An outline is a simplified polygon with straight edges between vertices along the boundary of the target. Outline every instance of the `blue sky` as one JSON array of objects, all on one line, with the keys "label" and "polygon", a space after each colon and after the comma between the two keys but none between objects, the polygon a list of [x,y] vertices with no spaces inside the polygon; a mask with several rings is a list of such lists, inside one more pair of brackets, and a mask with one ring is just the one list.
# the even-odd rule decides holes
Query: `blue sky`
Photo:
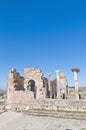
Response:
[{"label": "blue sky", "polygon": [[12,68],[16,68],[23,76],[23,72],[24,68],[28,68],[32,67],[39,68],[44,72],[45,76],[47,76],[47,73],[51,73],[53,79],[55,76],[55,70],[58,69],[64,72],[68,80],[70,86],[75,84],[74,83],[73,78],[73,73],[71,72],[71,68],[74,67],[79,67],[81,71],[80,70],[79,77],[79,85],[82,86],[86,86],[86,60],[85,62],[86,56],[86,1],[84,0],[23,0],[19,1],[21,0],[14,1],[10,0],[2,0],[4,1],[0,1],[0,88],[5,89],[7,88],[7,78],[8,74],[11,69]]}]

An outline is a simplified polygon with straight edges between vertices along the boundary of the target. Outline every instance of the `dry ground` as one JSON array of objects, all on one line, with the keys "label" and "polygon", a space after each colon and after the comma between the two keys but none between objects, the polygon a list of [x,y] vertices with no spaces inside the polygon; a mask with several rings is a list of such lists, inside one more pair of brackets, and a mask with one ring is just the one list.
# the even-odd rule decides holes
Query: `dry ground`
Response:
[{"label": "dry ground", "polygon": [[65,129],[72,130],[70,129],[75,130],[86,130],[85,127],[86,129],[86,122],[85,120],[81,120],[67,119],[58,118],[50,117],[49,117],[33,116],[24,114],[22,113],[18,113],[10,111],[0,114],[0,130],[67,130]]}]

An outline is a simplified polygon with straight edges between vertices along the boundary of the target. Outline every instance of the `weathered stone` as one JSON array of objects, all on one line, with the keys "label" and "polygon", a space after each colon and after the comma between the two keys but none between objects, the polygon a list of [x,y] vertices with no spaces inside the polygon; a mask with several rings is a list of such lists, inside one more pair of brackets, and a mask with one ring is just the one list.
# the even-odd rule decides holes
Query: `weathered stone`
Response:
[{"label": "weathered stone", "polygon": [[[20,74],[15,70],[17,69],[12,69],[12,70],[9,74],[8,79],[8,83],[7,100],[7,106],[10,108],[15,107],[13,108],[17,108],[27,106],[32,106],[29,104],[33,104],[33,107],[36,100],[41,99],[43,102],[43,99],[49,98],[53,99],[52,98],[56,99],[58,97],[58,93],[57,91],[59,87],[59,96],[61,96],[60,91],[60,83],[63,84],[64,88],[61,90],[63,90],[62,92],[66,94],[66,85],[68,85],[66,81],[65,75],[61,72],[57,76],[57,78],[56,78],[53,80],[50,79],[50,75],[48,75],[48,79],[44,77],[43,78],[43,74],[41,70],[33,68],[25,68],[24,71],[24,77],[20,76]],[[40,107],[40,104],[39,103],[37,106],[37,108],[39,104]],[[59,80],[58,81],[58,76],[59,76]]]}]

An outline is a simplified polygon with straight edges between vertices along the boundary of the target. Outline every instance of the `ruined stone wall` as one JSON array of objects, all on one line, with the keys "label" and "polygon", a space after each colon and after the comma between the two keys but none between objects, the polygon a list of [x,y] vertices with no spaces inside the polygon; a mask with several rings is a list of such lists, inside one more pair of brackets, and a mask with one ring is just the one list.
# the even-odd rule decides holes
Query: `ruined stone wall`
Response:
[{"label": "ruined stone wall", "polygon": [[82,100],[76,101],[78,100],[71,100],[73,99],[69,100],[65,100],[59,99],[61,100],[53,99],[44,99],[40,100],[34,100],[33,104],[30,104],[30,108],[35,109],[39,109],[54,110],[61,110],[76,111],[86,111],[86,100]]},{"label": "ruined stone wall", "polygon": [[27,96],[26,97],[26,93],[21,93],[23,92],[17,93],[18,92],[14,93],[13,98],[14,96],[14,101],[10,103],[11,109],[16,110],[17,107],[19,110],[26,110],[27,108],[30,109],[38,109],[53,110],[61,110],[76,111],[86,111],[86,100],[78,100],[80,101],[74,100],[63,100],[59,99],[61,100],[53,99],[40,99],[36,100],[33,98],[31,98],[31,96],[33,97],[31,93],[30,97],[27,92]]},{"label": "ruined stone wall", "polygon": [[9,74],[8,77],[8,83],[7,96],[7,102],[9,102],[9,103],[13,101],[14,97],[13,99],[13,93],[16,91],[24,90],[24,78],[20,76],[21,75],[17,72],[16,71],[14,68]]},{"label": "ruined stone wall", "polygon": [[[43,77],[43,74],[41,70],[32,68],[30,69],[24,69],[24,77],[21,77],[20,75],[15,69],[10,72],[8,78],[8,83],[7,100],[7,108],[10,109],[15,109],[13,110],[19,109],[23,110],[28,108],[29,109],[39,109],[56,110],[63,110],[80,111],[86,111],[86,100],[81,100],[67,99],[61,100],[63,99],[52,99],[48,98],[46,99],[47,94],[49,88],[48,79]],[[34,99],[34,91],[27,90],[28,84],[30,80],[33,80],[35,84],[36,90],[36,99]],[[67,83],[66,79],[63,73],[61,73],[60,77],[60,81],[58,81],[64,85],[64,88],[67,84]],[[57,79],[56,79],[52,81],[50,79],[51,87],[55,87],[56,88],[52,89],[52,92],[56,91],[57,93]]]},{"label": "ruined stone wall", "polygon": [[8,89],[12,91],[19,90],[24,90],[24,77],[21,77],[19,73],[18,72],[17,73],[15,69],[11,71],[8,76]]},{"label": "ruined stone wall", "polygon": [[11,100],[8,101],[7,99],[7,108],[9,109],[11,109],[16,108],[14,109],[18,108],[22,108],[21,107],[23,108],[26,104],[29,104],[33,102],[34,98],[33,92],[29,91],[15,91],[11,93],[10,94]]},{"label": "ruined stone wall", "polygon": [[43,88],[43,93],[44,93],[46,98],[49,98],[49,90],[48,79],[44,77],[42,78],[43,80],[43,86],[44,90]]},{"label": "ruined stone wall", "polygon": [[32,80],[35,82],[36,90],[36,99],[43,98],[45,97],[45,94],[43,88],[44,90],[43,85],[43,79],[42,78],[43,74],[41,70],[32,68],[28,69],[30,68],[26,68],[25,70],[24,68],[24,80],[25,78],[24,83],[24,87],[26,91],[27,89],[28,83],[31,79]]}]

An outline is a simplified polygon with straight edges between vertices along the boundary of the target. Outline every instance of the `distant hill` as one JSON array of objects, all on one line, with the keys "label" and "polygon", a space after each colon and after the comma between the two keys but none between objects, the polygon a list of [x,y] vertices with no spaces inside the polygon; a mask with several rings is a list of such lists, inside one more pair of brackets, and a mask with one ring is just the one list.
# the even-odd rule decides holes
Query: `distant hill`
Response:
[{"label": "distant hill", "polygon": [[0,90],[0,96],[2,96],[6,95],[7,91],[5,90]]},{"label": "distant hill", "polygon": [[[79,94],[81,95],[81,99],[86,99],[86,87],[79,87]],[[74,98],[75,91],[75,87],[71,86],[73,87],[69,87],[69,94],[68,98]]]}]

